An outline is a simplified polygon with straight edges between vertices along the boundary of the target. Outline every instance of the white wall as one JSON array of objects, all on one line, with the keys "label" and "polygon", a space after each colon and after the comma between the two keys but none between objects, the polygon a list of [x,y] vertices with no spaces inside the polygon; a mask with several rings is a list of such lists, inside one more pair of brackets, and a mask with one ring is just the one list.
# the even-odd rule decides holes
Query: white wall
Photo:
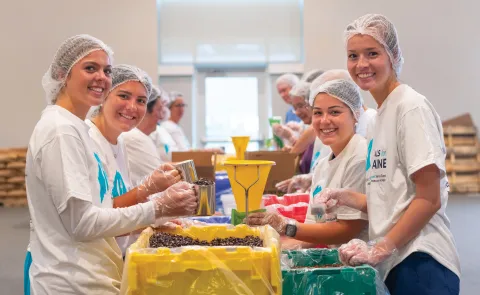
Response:
[{"label": "white wall", "polygon": [[[367,13],[380,13],[386,15],[395,25],[399,34],[400,44],[404,54],[405,64],[399,79],[410,85],[428,98],[433,104],[443,120],[465,112],[471,112],[476,124],[480,124],[480,111],[477,86],[480,80],[480,58],[478,53],[480,49],[480,38],[478,32],[480,21],[478,14],[480,7],[479,1],[463,0],[456,1],[414,0],[395,1],[369,0],[360,1],[354,0],[337,1],[313,0],[304,0],[304,26],[306,70],[317,67],[325,69],[346,67],[346,56],[342,36],[344,28],[357,17]],[[367,100],[368,105],[375,106],[372,100]]]},{"label": "white wall", "polygon": [[102,40],[113,48],[115,55],[115,63],[127,63],[136,65],[144,69],[153,77],[157,77],[157,20],[155,0],[145,0],[133,2],[128,0],[86,0],[80,1],[45,0],[41,1],[8,1],[2,3],[2,16],[0,20],[0,35],[2,39],[0,50],[3,69],[0,73],[0,81],[2,90],[1,101],[2,116],[0,116],[0,147],[27,146],[29,138],[46,102],[40,80],[48,67],[59,45],[67,38],[75,34],[88,33]]}]

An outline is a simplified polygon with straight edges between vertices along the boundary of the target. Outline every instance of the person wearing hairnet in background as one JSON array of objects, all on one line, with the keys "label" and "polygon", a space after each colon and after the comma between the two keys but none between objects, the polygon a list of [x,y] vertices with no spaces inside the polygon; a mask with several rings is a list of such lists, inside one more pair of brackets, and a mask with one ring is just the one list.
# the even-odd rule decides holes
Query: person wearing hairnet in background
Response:
[{"label": "person wearing hairnet in background", "polygon": [[[175,201],[175,207],[164,206],[165,199],[160,197],[134,206],[113,209],[107,198],[108,183],[105,171],[88,133],[88,127],[84,120],[90,108],[103,102],[112,85],[112,50],[101,41],[88,35],[76,35],[64,41],[58,50],[42,80],[48,104],[35,128],[29,142],[26,164],[26,187],[32,226],[30,234],[31,265],[29,269],[30,289],[33,294],[118,294],[120,285],[123,263],[121,253],[114,237],[125,234],[154,223],[157,218],[175,216],[186,211],[193,213],[197,204],[196,196],[180,195]],[[153,171],[149,179],[137,193],[146,195],[159,192],[154,183],[166,177],[163,172]]]},{"label": "person wearing hairnet in background", "polygon": [[179,151],[187,151],[191,149],[191,145],[182,128],[179,123],[185,113],[185,109],[187,106],[184,101],[183,94],[174,91],[170,93],[170,101],[168,105],[170,112],[170,118],[161,124],[160,127],[168,132],[175,142],[175,146],[170,147],[174,150]]},{"label": "person wearing hairnet in background", "polygon": [[[310,103],[313,109],[312,125],[317,135],[323,143],[331,148],[331,152],[318,163],[313,174],[311,194],[312,199],[324,189],[329,188],[348,188],[361,193],[365,191],[364,169],[365,165],[367,146],[365,138],[357,134],[355,126],[362,108],[361,97],[357,86],[346,80],[334,80],[325,83],[310,93]],[[356,237],[368,240],[367,227],[367,215],[358,210],[345,207],[341,207],[328,214],[313,212],[310,204],[307,214],[307,218],[304,224],[289,219],[276,212],[258,213],[253,213],[248,216],[247,225],[270,225],[281,234],[294,239],[283,239],[282,248],[310,248],[318,244],[337,245]]]},{"label": "person wearing hairnet in background", "polygon": [[279,95],[280,95],[284,102],[290,106],[285,116],[285,123],[294,122],[301,122],[301,119],[295,115],[293,108],[291,104],[290,90],[299,82],[299,78],[295,75],[291,73],[286,73],[288,74],[284,74],[277,78],[275,85]]},{"label": "person wearing hairnet in background", "polygon": [[[96,147],[98,157],[104,167],[108,181],[108,195],[103,202],[112,202],[112,207],[126,207],[145,202],[149,196],[145,195],[141,198],[138,193],[127,193],[133,189],[130,180],[130,176],[124,143],[120,135],[133,129],[140,123],[145,115],[148,101],[154,88],[151,80],[147,73],[136,67],[128,65],[117,65],[112,68],[112,86],[104,102],[96,111],[91,119],[87,119],[86,123],[90,126],[89,133]],[[156,169],[164,172],[166,177],[155,184],[169,196],[180,193],[195,194],[187,182],[179,182],[181,177],[175,167],[169,164],[164,164]],[[116,239],[124,256],[128,246],[135,241],[138,235],[121,236]]]},{"label": "person wearing hairnet in background", "polygon": [[161,114],[157,123],[156,130],[150,134],[150,136],[154,142],[158,152],[160,159],[164,162],[172,162],[172,152],[177,150],[175,141],[174,140],[166,129],[162,127],[162,123],[169,119],[170,115],[170,111],[168,106],[172,101],[167,91],[158,87],[154,87],[152,90],[152,94],[160,99],[162,103],[163,108]]},{"label": "person wearing hairnet in background", "polygon": [[376,14],[368,14],[359,18],[347,26],[345,33],[348,70],[354,81],[362,89],[370,92],[379,106],[375,124],[367,131],[368,149],[366,168],[366,195],[348,190],[336,190],[326,191],[315,201],[329,208],[340,205],[368,211],[370,243],[354,239],[339,248],[340,260],[349,265],[371,264],[377,267],[391,294],[459,294],[460,274],[460,264],[453,236],[449,228],[449,221],[445,213],[449,189],[445,166],[446,151],[443,138],[442,123],[432,104],[422,95],[406,84],[401,84],[398,79],[403,62],[403,58],[396,29],[386,17]]}]

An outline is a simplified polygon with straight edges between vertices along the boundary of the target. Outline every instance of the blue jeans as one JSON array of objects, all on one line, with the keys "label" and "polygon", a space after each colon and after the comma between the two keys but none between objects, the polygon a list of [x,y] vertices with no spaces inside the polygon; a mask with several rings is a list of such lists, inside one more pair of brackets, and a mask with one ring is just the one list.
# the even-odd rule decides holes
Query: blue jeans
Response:
[{"label": "blue jeans", "polygon": [[27,251],[24,266],[24,295],[30,295],[30,287],[29,270],[32,263],[32,259],[31,252],[29,251]]},{"label": "blue jeans", "polygon": [[387,277],[385,283],[391,295],[413,295],[417,294],[428,295],[458,295],[460,280],[458,276],[450,270],[438,262],[428,254],[421,252],[414,252],[399,264],[393,268]]}]

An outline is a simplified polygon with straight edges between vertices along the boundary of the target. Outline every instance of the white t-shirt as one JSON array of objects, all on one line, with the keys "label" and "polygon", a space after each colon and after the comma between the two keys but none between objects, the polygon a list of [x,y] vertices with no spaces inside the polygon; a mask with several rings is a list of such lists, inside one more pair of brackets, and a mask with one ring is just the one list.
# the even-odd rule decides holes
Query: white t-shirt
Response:
[{"label": "white t-shirt", "polygon": [[172,162],[172,151],[177,151],[178,149],[175,142],[170,134],[163,126],[163,122],[161,125],[157,125],[156,131],[152,132],[150,135],[156,146],[158,154],[163,162]]},{"label": "white t-shirt", "polygon": [[314,170],[315,172],[315,168],[322,159],[327,157],[331,152],[331,148],[327,145],[324,145],[321,140],[317,137],[316,136],[314,143],[313,154],[312,152],[311,168],[310,170],[312,174]]},{"label": "white t-shirt", "polygon": [[369,221],[369,231],[370,239],[384,237],[403,215],[414,198],[415,194],[415,185],[411,179],[412,174],[426,166],[434,164],[439,168],[441,175],[440,188],[441,208],[421,231],[419,235],[402,248],[397,255],[379,265],[379,271],[386,278],[390,270],[413,252],[425,252],[460,277],[460,264],[453,237],[449,229],[450,223],[445,213],[448,197],[448,182],[445,171],[445,161],[446,151],[444,143],[442,125],[439,117],[434,108],[426,98],[404,83],[393,90],[378,110],[375,124],[369,129],[367,137],[368,143],[368,149],[366,171],[366,186]]},{"label": "white t-shirt", "polygon": [[135,187],[141,184],[145,179],[148,176],[156,169],[158,169],[162,162],[159,156],[155,145],[152,139],[137,128],[134,129],[121,135],[120,137],[123,141],[126,149],[127,155],[128,166],[130,170],[130,178],[131,184]]},{"label": "white t-shirt", "polygon": [[108,188],[108,179],[88,134],[88,126],[82,120],[63,108],[55,105],[49,105],[42,113],[29,142],[26,165],[26,184],[30,215],[35,230],[31,231],[30,246],[33,261],[30,270],[30,281],[33,294],[118,294],[120,285],[123,263],[120,250],[114,238],[99,238],[81,242],[75,240],[70,236],[61,220],[60,215],[67,207],[67,201],[73,197],[89,202],[101,208],[112,208],[112,203]]},{"label": "white t-shirt", "polygon": [[[365,138],[357,134],[355,134],[340,154],[333,159],[333,153],[331,152],[319,162],[314,171],[311,190],[311,201],[319,193],[326,188],[336,189],[341,188],[350,189],[357,192],[365,193],[365,169],[367,146]],[[358,210],[343,206],[335,210],[338,219],[343,220],[356,220],[361,219],[366,220],[368,219],[366,214]],[[305,223],[317,223],[316,217],[312,215],[310,206],[309,206]],[[358,237],[368,241],[367,227]]]},{"label": "white t-shirt", "polygon": [[363,112],[359,119],[358,124],[356,129],[356,133],[361,135],[364,137],[366,137],[368,126],[374,122],[377,112],[376,110],[369,108]]},{"label": "white t-shirt", "polygon": [[171,120],[167,120],[167,121],[161,123],[161,127],[165,129],[170,135],[171,137],[174,141],[179,152],[180,151],[186,151],[192,148],[188,139],[184,133],[182,128],[177,124]]},{"label": "white t-shirt", "polygon": [[[85,120],[86,124],[90,127],[89,134],[95,145],[98,152],[98,155],[105,169],[109,182],[110,194],[112,199],[125,194],[132,189],[129,177],[129,170],[127,167],[127,161],[125,148],[122,137],[118,138],[116,146],[108,142],[108,141],[94,123],[90,120]],[[123,254],[125,256],[126,250],[138,235],[134,235],[133,237],[125,236],[117,237],[116,240]]]}]

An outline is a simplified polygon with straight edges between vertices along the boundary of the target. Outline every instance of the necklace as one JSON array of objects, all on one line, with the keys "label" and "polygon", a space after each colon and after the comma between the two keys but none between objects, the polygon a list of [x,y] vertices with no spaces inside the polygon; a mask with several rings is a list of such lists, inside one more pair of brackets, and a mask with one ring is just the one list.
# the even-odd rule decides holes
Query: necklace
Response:
[{"label": "necklace", "polygon": [[119,146],[117,145],[110,144],[114,155],[114,159],[115,157],[116,159],[119,152]]}]

